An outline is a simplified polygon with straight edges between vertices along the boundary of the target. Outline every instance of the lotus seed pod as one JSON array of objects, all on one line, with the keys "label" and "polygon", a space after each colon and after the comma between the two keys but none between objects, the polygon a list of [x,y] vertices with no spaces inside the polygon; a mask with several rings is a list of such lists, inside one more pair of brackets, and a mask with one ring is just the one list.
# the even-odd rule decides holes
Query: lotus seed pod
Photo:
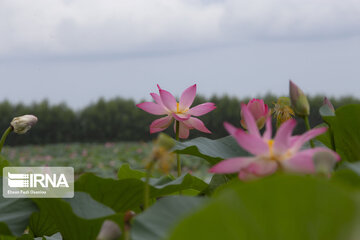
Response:
[{"label": "lotus seed pod", "polygon": [[293,110],[290,105],[291,105],[290,99],[287,97],[279,97],[277,102],[275,103],[274,104],[273,112],[276,119],[276,124],[277,128],[279,128],[281,124],[293,118],[295,114]]}]

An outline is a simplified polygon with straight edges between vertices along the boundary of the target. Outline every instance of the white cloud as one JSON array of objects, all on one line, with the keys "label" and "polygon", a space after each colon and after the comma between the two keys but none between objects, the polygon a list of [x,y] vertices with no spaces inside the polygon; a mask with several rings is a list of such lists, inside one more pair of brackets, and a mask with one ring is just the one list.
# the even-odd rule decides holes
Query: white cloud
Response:
[{"label": "white cloud", "polygon": [[268,0],[256,0],[248,1],[228,0],[225,6],[225,11],[223,23],[229,30],[238,27],[244,30],[242,35],[263,37],[292,39],[297,38],[337,37],[344,37],[360,33],[360,2],[357,0],[346,0],[342,1],[334,0]]},{"label": "white cloud", "polygon": [[199,0],[53,0],[0,0],[0,54],[11,56],[31,54],[48,55],[46,54],[65,55],[116,53],[127,53],[147,51],[172,50],[215,44],[221,42],[255,39],[274,38],[287,39],[323,37],[343,37],[360,34],[360,2],[356,0],[346,0],[342,1],[334,0],[229,0],[208,2]]}]

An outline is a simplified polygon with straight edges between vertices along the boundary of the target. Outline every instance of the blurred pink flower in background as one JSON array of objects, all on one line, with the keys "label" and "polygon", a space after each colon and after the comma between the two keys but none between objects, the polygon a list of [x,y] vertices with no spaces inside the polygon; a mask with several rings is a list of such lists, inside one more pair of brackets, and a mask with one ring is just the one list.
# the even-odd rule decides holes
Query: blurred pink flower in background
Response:
[{"label": "blurred pink flower in background", "polygon": [[273,174],[276,170],[280,169],[291,172],[308,173],[315,173],[315,168],[313,160],[313,155],[318,152],[329,152],[334,155],[337,161],[341,160],[338,154],[327,148],[321,147],[310,149],[300,150],[303,144],[313,138],[326,132],[327,128],[323,127],[313,129],[299,136],[291,136],[292,132],[296,125],[296,121],[291,119],[283,123],[279,128],[273,140],[272,137],[271,117],[267,119],[266,126],[266,132],[261,136],[254,117],[246,105],[243,105],[242,109],[245,122],[248,128],[248,132],[239,129],[228,123],[224,123],[226,129],[237,141],[240,146],[254,156],[248,157],[237,157],[224,160],[212,167],[209,171],[213,173],[221,173],[225,174],[238,172],[239,179],[245,180],[268,175]]},{"label": "blurred pink flower in background", "polygon": [[20,163],[25,163],[26,162],[26,158],[24,157],[20,157],[19,159]]},{"label": "blurred pink flower in background", "polygon": [[[247,106],[247,108],[255,119],[258,129],[262,129],[263,128],[268,117],[270,117],[271,113],[268,108],[268,105],[264,103],[265,102],[261,99],[257,99],[253,98],[255,99],[250,100],[248,104],[241,104],[241,109],[243,109],[243,106]],[[244,117],[243,110],[241,110],[241,125],[247,130],[247,126],[245,122]]]},{"label": "blurred pink flower in background", "polygon": [[87,170],[88,169],[91,169],[93,166],[94,165],[90,162],[89,161],[86,165]]},{"label": "blurred pink flower in background", "polygon": [[72,159],[76,158],[78,154],[75,152],[73,152],[68,156]]},{"label": "blurred pink flower in background", "polygon": [[44,158],[45,161],[48,162],[52,160],[53,158],[53,156],[49,155],[45,155]]},{"label": "blurred pink flower in background", "polygon": [[[198,105],[192,108],[190,108],[195,98],[196,94],[196,83],[188,88],[181,94],[180,100],[181,101],[177,102],[174,96],[169,92],[165,90],[161,89],[159,85],[157,85],[159,90],[159,95],[155,93],[150,93],[155,102],[145,102],[135,105],[145,111],[151,114],[158,115],[168,115],[152,122],[150,126],[150,133],[154,133],[162,131],[166,129],[170,126],[174,119],[179,121],[179,137],[184,139],[188,138],[190,129],[196,129],[203,132],[208,133],[212,133],[205,126],[203,122],[197,118],[191,116],[201,116],[215,109],[216,107],[214,103],[209,102]],[[174,126],[175,129],[175,123]]]},{"label": "blurred pink flower in background", "polygon": [[111,142],[107,142],[104,144],[105,148],[110,148],[114,147],[115,143]]},{"label": "blurred pink flower in background", "polygon": [[81,153],[82,157],[87,157],[88,156],[88,152],[87,149],[83,149],[82,151],[82,155]]},{"label": "blurred pink flower in background", "polygon": [[14,159],[16,155],[16,150],[11,150],[8,157],[10,160]]}]

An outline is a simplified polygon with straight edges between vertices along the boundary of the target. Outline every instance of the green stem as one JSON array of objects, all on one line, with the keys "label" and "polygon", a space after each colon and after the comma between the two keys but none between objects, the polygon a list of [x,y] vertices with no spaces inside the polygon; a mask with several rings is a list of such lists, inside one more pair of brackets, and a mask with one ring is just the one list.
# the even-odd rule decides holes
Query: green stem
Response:
[{"label": "green stem", "polygon": [[334,139],[334,135],[332,130],[330,126],[329,127],[328,131],[330,132],[331,145],[334,152],[335,151],[336,153],[336,147]]},{"label": "green stem", "polygon": [[[305,116],[304,118],[306,127],[308,131],[311,130],[310,124],[309,121],[308,116]],[[311,148],[314,148],[315,146],[313,141],[311,138],[310,143]]]},{"label": "green stem", "polygon": [[146,179],[144,191],[144,210],[145,210],[149,207],[150,195],[150,188],[149,183],[151,175],[151,173],[154,163],[153,159],[149,164],[149,165],[146,172]]},{"label": "green stem", "polygon": [[0,142],[0,154],[2,149],[2,148],[8,135],[12,130],[13,132],[13,127],[11,126],[9,126],[3,134],[1,139]]},{"label": "green stem", "polygon": [[124,230],[124,238],[122,239],[126,240],[130,240],[130,231],[131,230],[128,229]]},{"label": "green stem", "polygon": [[[180,154],[178,153],[176,154],[177,160],[177,169],[178,177],[182,176],[181,175],[181,163]],[[179,130],[180,126],[179,121],[176,121],[176,140],[179,141]]]},{"label": "green stem", "polygon": [[332,150],[336,152],[336,147],[334,137],[333,131],[330,124],[325,120],[323,121],[329,126],[328,129],[330,136]]}]

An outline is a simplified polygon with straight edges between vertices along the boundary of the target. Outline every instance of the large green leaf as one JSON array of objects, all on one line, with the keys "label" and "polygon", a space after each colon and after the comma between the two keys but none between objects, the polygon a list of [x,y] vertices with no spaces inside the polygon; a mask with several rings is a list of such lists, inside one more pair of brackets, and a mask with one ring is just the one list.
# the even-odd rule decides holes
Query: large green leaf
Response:
[{"label": "large green leaf", "polygon": [[32,213],[38,211],[36,206],[30,199],[22,198],[18,199],[8,198],[3,198],[2,185],[2,179],[0,176],[0,234],[9,235],[9,233],[18,236],[22,235],[27,226],[29,222],[30,217]]},{"label": "large green leaf", "polygon": [[8,228],[7,224],[6,224],[2,222],[0,222],[0,236],[3,235],[7,235],[11,236],[12,234],[9,228]]},{"label": "large green leaf", "polygon": [[341,165],[340,169],[348,169],[354,172],[355,173],[360,176],[360,162],[351,163],[347,162],[343,162],[345,163]]},{"label": "large green leaf", "polygon": [[193,139],[188,141],[182,142],[177,142],[173,150],[178,153],[182,154],[186,154],[196,156],[204,159],[208,161],[212,165],[213,165],[224,159],[230,158],[238,156],[245,156],[250,155],[239,146],[234,138],[230,136],[229,136],[215,140],[212,140],[207,138],[201,137]]},{"label": "large green leaf", "polygon": [[360,104],[353,104],[344,106],[336,110],[335,116],[323,116],[324,121],[329,125],[330,129],[330,134],[332,134],[334,139],[333,144],[335,149],[339,153],[343,160],[351,162],[360,161]]},{"label": "large green leaf", "polygon": [[[212,177],[210,182],[208,186],[202,193],[203,194],[207,195],[211,195],[218,187],[222,186],[227,183],[230,179],[228,176],[229,175],[218,174],[214,174]],[[236,174],[235,176],[237,176]]]},{"label": "large green leaf", "polygon": [[264,240],[338,240],[351,239],[356,221],[358,203],[352,195],[353,192],[341,188],[337,185],[325,180],[306,176],[279,175],[248,183],[237,182],[229,185],[220,191],[211,202],[184,219],[177,226],[168,239],[173,240],[196,240],[200,239],[215,240],[223,239]]},{"label": "large green leaf", "polygon": [[350,105],[340,108],[336,110],[336,122],[335,127],[332,128],[334,132],[336,149],[339,154],[345,159],[351,162],[360,161],[360,150],[359,152],[360,146],[360,104],[356,105]]},{"label": "large green leaf", "polygon": [[[327,129],[329,130],[324,133],[316,137],[315,145],[318,142],[322,143],[322,144],[331,149],[333,149],[333,137],[332,130],[329,128]],[[325,123],[323,123],[318,125],[315,127],[330,127]],[[318,143],[317,145],[319,145]]]},{"label": "large green leaf", "polygon": [[95,239],[98,234],[105,219],[110,219],[122,225],[123,215],[117,214],[110,208],[92,199],[89,194],[82,192],[75,192],[74,198],[62,200],[63,199],[34,199],[40,210],[49,214],[53,222],[45,223],[42,220],[42,224],[51,224],[55,223],[57,228],[64,239],[73,239],[82,240]]},{"label": "large green leaf", "polygon": [[140,179],[145,177],[146,175],[146,173],[142,171],[131,169],[129,164],[123,164],[120,168],[118,172],[118,178],[119,180],[129,178],[133,178]]},{"label": "large green leaf", "polygon": [[15,236],[1,235],[0,233],[0,240],[18,240],[18,239],[22,240],[22,239],[14,237]]},{"label": "large green leaf", "polygon": [[171,196],[158,200],[153,206],[143,213],[137,216],[134,220],[133,225],[131,230],[131,234],[132,240],[159,240],[163,239],[168,235],[170,230],[175,226],[178,221],[189,213],[193,210],[198,207],[204,202],[204,198],[197,197],[177,196]]},{"label": "large green leaf", "polygon": [[346,185],[354,188],[359,191],[360,187],[360,162],[351,163],[347,162],[343,162],[333,174],[331,181],[335,182],[339,182]]},{"label": "large green leaf", "polygon": [[59,231],[55,223],[54,219],[52,219],[50,214],[48,212],[44,211],[40,211],[32,214],[29,224],[29,229],[33,236],[35,237],[50,236],[58,232]]},{"label": "large green leaf", "polygon": [[326,126],[328,127],[328,131],[325,133],[315,138],[324,144],[326,146],[331,149],[336,150],[334,136],[334,132],[331,126],[333,125],[336,120],[335,116],[335,112],[329,106],[325,104],[326,105],[321,106],[319,110],[319,112],[323,119],[325,123],[320,124],[321,127]]},{"label": "large green leaf", "polygon": [[[76,191],[86,192],[90,194],[92,198],[110,207],[117,212],[124,212],[128,210],[137,210],[144,200],[144,189],[145,183],[141,180],[133,178],[118,180],[101,178],[93,174],[88,173],[83,175],[76,181],[75,186]],[[200,179],[189,174],[187,174],[171,181],[171,178],[162,178],[161,181],[153,181],[153,183],[150,187],[150,197],[155,198],[171,194],[182,190],[193,189],[200,191],[203,191],[208,185]]]}]

